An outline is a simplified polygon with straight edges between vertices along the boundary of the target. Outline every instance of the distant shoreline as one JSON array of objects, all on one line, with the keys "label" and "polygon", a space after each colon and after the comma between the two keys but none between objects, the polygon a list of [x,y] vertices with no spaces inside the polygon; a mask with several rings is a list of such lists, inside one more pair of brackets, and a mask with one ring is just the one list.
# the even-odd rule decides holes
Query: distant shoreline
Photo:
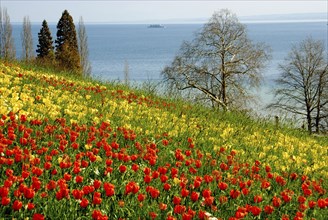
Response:
[{"label": "distant shoreline", "polygon": [[[240,22],[244,24],[255,23],[261,24],[262,23],[264,24],[285,23],[328,23],[328,20],[321,19],[315,20],[299,20],[295,19],[297,20],[240,20]],[[85,22],[85,25],[140,25],[148,27],[150,23],[119,23],[101,22]],[[186,23],[180,22],[182,23],[163,23],[163,25],[193,25],[204,24],[207,22],[191,22]],[[31,22],[32,25],[40,25],[41,27],[42,22]],[[22,22],[12,22],[12,25],[22,25]],[[49,22],[48,25],[57,25],[57,23],[53,22]]]},{"label": "distant shoreline", "polygon": [[[300,13],[298,14],[276,14],[266,15],[244,16],[238,16],[239,21],[242,23],[309,23],[328,22],[328,13]],[[172,25],[204,24],[207,23],[209,18],[203,17],[199,17],[197,18],[176,19],[160,20],[152,20],[126,21],[90,21],[86,20],[83,22],[87,25],[146,25],[148,26],[153,24]],[[57,25],[57,21],[47,21],[49,25]],[[32,25],[37,24],[41,25],[42,21],[31,21]],[[11,24],[22,24],[22,21],[15,21]],[[74,18],[75,23],[77,26],[78,19]]]}]

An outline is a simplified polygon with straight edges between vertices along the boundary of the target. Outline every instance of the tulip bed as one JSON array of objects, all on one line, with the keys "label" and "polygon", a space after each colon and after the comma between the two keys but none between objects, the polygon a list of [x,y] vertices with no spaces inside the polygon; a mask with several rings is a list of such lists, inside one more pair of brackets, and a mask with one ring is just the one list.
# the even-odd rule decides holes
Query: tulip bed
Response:
[{"label": "tulip bed", "polygon": [[139,92],[110,85],[25,69],[13,64],[0,63],[0,200],[0,219],[230,219],[325,219],[328,215],[327,177],[328,141],[308,136],[299,136],[277,129],[231,115],[196,107],[186,103],[175,102],[145,95]]}]

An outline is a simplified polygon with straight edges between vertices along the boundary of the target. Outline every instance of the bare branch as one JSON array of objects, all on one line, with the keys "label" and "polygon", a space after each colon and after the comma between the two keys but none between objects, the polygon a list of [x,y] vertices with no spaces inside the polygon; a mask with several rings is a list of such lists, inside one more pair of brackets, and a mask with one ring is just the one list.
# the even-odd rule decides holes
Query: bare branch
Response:
[{"label": "bare branch", "polygon": [[33,41],[31,26],[31,23],[28,16],[25,16],[23,20],[23,28],[21,34],[22,44],[23,54],[22,52],[22,57],[24,61],[29,61],[34,58]]},{"label": "bare branch", "polygon": [[165,79],[172,85],[181,90],[194,89],[210,98],[210,103],[216,102],[225,109],[229,107],[238,106],[245,99],[249,97],[247,90],[250,87],[256,87],[261,82],[261,75],[260,73],[269,57],[268,54],[268,48],[263,44],[252,44],[246,35],[246,29],[244,25],[239,22],[236,16],[227,10],[222,10],[213,14],[208,23],[204,25],[202,30],[198,33],[193,41],[189,42],[184,42],[181,47],[178,55],[173,61],[171,65],[166,67],[162,73]]},{"label": "bare branch", "polygon": [[314,127],[318,133],[322,123],[321,122],[322,118],[325,118],[328,107],[328,90],[326,89],[328,85],[327,80],[328,80],[327,59],[324,54],[324,44],[320,41],[316,41],[311,38],[307,38],[298,45],[293,45],[293,46],[287,58],[285,58],[285,63],[280,65],[281,74],[276,83],[281,87],[275,91],[275,94],[277,101],[268,107],[276,108],[301,116],[305,116],[307,120],[308,130],[311,133]]}]

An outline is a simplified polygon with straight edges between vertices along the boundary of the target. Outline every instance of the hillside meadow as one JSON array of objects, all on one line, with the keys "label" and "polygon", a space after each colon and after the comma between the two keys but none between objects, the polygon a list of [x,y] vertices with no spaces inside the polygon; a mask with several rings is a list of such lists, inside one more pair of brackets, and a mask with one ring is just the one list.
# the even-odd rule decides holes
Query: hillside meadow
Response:
[{"label": "hillside meadow", "polygon": [[0,199],[0,219],[230,219],[325,219],[328,215],[328,167],[328,138],[310,136],[303,131],[282,126],[278,129],[271,121],[255,120],[240,113],[216,111],[181,101],[165,99],[120,85],[77,78],[47,70],[0,62]]}]

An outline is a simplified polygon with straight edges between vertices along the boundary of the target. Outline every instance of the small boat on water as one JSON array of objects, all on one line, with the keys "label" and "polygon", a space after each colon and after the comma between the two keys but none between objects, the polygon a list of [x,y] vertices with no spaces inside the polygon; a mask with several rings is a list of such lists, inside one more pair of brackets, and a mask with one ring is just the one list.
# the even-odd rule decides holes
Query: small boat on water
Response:
[{"label": "small boat on water", "polygon": [[165,28],[165,26],[160,24],[152,24],[147,27],[149,28]]}]

